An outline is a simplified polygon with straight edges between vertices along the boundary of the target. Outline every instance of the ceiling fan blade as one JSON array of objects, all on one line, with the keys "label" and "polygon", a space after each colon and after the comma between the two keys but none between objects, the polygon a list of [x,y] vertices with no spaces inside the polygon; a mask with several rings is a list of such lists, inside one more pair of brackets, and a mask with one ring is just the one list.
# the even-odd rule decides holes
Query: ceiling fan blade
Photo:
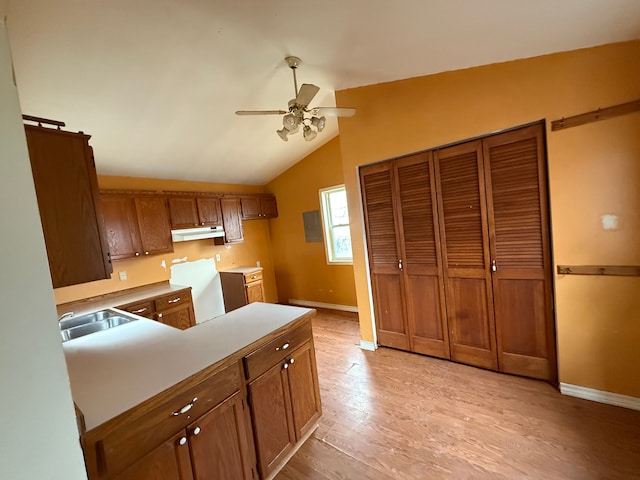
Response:
[{"label": "ceiling fan blade", "polygon": [[243,110],[234,112],[238,115],[279,115],[288,113],[288,112],[281,110],[266,110],[256,111],[248,110]]},{"label": "ceiling fan blade", "polygon": [[326,116],[349,117],[354,116],[356,112],[356,108],[336,107],[317,107],[313,109],[315,113],[313,114],[320,116]]},{"label": "ceiling fan blade", "polygon": [[295,101],[298,106],[307,107],[319,90],[319,87],[312,84],[304,84],[301,86]]}]

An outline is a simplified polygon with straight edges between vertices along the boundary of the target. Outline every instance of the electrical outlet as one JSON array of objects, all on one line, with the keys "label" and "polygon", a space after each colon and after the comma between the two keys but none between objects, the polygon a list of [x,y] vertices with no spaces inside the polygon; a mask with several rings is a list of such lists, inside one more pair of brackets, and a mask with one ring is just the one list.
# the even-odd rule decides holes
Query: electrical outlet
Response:
[{"label": "electrical outlet", "polygon": [[221,258],[220,254],[216,254],[215,256],[216,262],[220,262]]},{"label": "electrical outlet", "polygon": [[120,271],[119,274],[119,278],[122,282],[123,281],[127,280],[128,276],[126,271]]},{"label": "electrical outlet", "polygon": [[257,267],[261,267],[261,262],[259,261],[257,261],[256,264]]}]

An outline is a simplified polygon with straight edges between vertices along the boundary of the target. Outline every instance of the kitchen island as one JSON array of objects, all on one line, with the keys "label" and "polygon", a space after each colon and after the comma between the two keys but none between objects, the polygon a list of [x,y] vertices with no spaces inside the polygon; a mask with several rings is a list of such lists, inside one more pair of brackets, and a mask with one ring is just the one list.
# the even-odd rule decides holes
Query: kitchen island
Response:
[{"label": "kitchen island", "polygon": [[[259,303],[253,303],[185,330],[179,330],[151,320],[143,319],[67,342],[64,347],[74,401],[84,417],[85,430],[81,436],[89,479],[136,479],[249,478],[271,478],[314,430],[321,410],[311,326],[314,309]],[[164,476],[155,476],[160,469]]]}]

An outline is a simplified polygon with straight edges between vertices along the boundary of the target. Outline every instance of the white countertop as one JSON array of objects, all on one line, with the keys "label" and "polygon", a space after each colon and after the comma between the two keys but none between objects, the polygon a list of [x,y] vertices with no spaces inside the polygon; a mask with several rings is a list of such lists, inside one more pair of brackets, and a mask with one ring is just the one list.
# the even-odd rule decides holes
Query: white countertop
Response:
[{"label": "white countertop", "polygon": [[248,274],[254,272],[261,271],[264,269],[261,267],[236,267],[234,268],[224,269],[219,272],[222,273],[233,273]]},{"label": "white countertop", "polygon": [[84,414],[87,431],[95,427],[211,365],[237,352],[252,343],[309,313],[312,309],[256,302],[185,330],[179,330],[152,320],[143,319],[63,343],[74,402]]}]

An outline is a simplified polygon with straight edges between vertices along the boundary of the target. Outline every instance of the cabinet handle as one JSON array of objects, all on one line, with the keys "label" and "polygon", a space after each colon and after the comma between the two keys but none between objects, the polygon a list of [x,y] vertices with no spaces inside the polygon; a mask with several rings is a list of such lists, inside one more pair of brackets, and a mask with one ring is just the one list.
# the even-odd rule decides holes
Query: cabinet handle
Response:
[{"label": "cabinet handle", "polygon": [[283,364],[283,368],[286,369],[288,369],[290,365],[294,364],[295,362],[296,361],[292,358],[289,359],[284,361],[286,362]]},{"label": "cabinet handle", "polygon": [[201,225],[204,226],[205,224],[205,222],[201,222]]},{"label": "cabinet handle", "polygon": [[185,437],[181,437],[178,442],[180,446],[182,446],[186,444],[187,442],[187,438]]},{"label": "cabinet handle", "polygon": [[147,251],[145,251],[145,255],[149,255],[149,252]]},{"label": "cabinet handle", "polygon": [[497,270],[496,260],[492,260],[492,266],[491,268],[493,272],[496,272]]},{"label": "cabinet handle", "polygon": [[179,302],[181,298],[179,297],[175,297],[177,298],[168,301],[168,303],[172,304],[173,303]]},{"label": "cabinet handle", "polygon": [[172,416],[178,416],[187,412],[194,406],[194,403],[199,399],[195,396],[192,401],[188,404],[183,407],[179,410],[172,412]]},{"label": "cabinet handle", "polygon": [[135,256],[139,256],[141,254],[139,252],[135,252]]},{"label": "cabinet handle", "polygon": [[251,278],[254,279],[258,276],[255,275],[252,275]]},{"label": "cabinet handle", "polygon": [[401,259],[399,260],[398,261],[398,267],[401,271],[403,268],[403,264]]},{"label": "cabinet handle", "polygon": [[276,347],[275,350],[276,351],[285,350],[289,348],[290,344],[287,342],[280,347]]},{"label": "cabinet handle", "polygon": [[195,427],[192,432],[194,436],[196,436],[200,434],[201,430],[201,428],[199,427]]},{"label": "cabinet handle", "polygon": [[134,310],[130,312],[136,314],[141,313],[147,310],[147,307],[145,307],[135,310]]},{"label": "cabinet handle", "polygon": [[163,313],[158,313],[157,316],[158,320],[159,319],[163,317]]}]

